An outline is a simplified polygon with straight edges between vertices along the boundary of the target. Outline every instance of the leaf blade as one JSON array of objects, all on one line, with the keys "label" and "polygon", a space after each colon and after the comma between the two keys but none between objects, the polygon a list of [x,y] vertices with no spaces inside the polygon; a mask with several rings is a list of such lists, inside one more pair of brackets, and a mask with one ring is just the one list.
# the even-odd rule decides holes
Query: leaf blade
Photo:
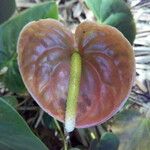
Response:
[{"label": "leaf blade", "polygon": [[0,1],[0,7],[1,5],[0,14],[0,24],[4,22],[11,17],[13,13],[14,13],[16,9],[16,5],[15,0],[6,0],[4,1]]},{"label": "leaf blade", "polygon": [[0,133],[1,131],[0,138],[0,149],[5,147],[5,149],[7,149],[11,148],[11,150],[18,150],[22,149],[31,150],[35,149],[42,150],[48,150],[48,148],[34,135],[26,123],[23,119],[12,106],[11,106],[2,98],[0,98]]},{"label": "leaf blade", "polygon": [[97,21],[103,24],[107,24],[117,28],[120,32],[122,32],[124,36],[128,39],[131,44],[133,44],[135,38],[136,30],[136,29],[132,14],[129,8],[123,0],[95,0],[93,1],[89,0],[85,0],[85,1],[87,5],[93,12],[97,19]]}]

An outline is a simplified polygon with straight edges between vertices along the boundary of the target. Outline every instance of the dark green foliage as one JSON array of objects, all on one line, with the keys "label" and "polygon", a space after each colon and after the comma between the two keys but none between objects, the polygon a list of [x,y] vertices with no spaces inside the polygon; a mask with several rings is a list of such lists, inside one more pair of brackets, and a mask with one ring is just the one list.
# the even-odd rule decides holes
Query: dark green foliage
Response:
[{"label": "dark green foliage", "polygon": [[51,116],[46,113],[44,113],[43,117],[43,121],[44,125],[50,129],[56,129],[56,126],[54,120]]},{"label": "dark green foliage", "polygon": [[135,38],[136,30],[136,29],[133,17],[129,7],[127,5],[123,0],[92,0],[94,1],[89,0],[85,0],[85,1],[90,9],[92,10],[97,19],[99,23],[106,24],[110,25],[117,28],[117,29],[121,31],[131,44],[133,44]]},{"label": "dark green foliage", "polygon": [[90,146],[90,150],[118,150],[119,145],[119,141],[118,137],[114,134],[110,132],[104,132],[106,133],[102,134],[101,139],[99,140],[96,139],[92,141]]},{"label": "dark green foliage", "polygon": [[48,150],[48,148],[34,135],[26,123],[23,119],[17,112],[14,108],[7,103],[5,99],[1,98],[0,99],[0,149],[3,150],[37,150],[35,149],[42,150]]},{"label": "dark green foliage", "polygon": [[17,16],[6,22],[0,26],[0,70],[6,68],[6,70],[4,73],[0,73],[0,80],[6,84],[4,85],[12,91],[12,92],[21,93],[25,92],[25,87],[22,81],[18,68],[17,62],[17,58],[16,47],[19,34],[24,25],[31,21],[36,20],[38,20],[42,18],[58,18],[58,13],[57,6],[55,2],[46,2],[31,8],[21,13]]},{"label": "dark green foliage", "polygon": [[103,134],[100,141],[99,146],[99,150],[118,150],[119,144],[119,140],[115,134],[108,132],[107,132]]},{"label": "dark green foliage", "polygon": [[0,25],[2,23],[11,17],[15,11],[16,7],[16,5],[15,0],[0,0]]},{"label": "dark green foliage", "polygon": [[17,98],[14,96],[3,96],[2,98],[10,105],[15,108],[16,108],[16,107],[18,103]]}]

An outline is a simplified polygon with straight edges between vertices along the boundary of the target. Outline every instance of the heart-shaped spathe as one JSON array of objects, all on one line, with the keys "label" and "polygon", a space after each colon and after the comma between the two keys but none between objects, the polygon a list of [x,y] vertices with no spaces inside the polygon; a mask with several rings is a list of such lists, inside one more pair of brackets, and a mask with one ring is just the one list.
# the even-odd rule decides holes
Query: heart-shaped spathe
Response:
[{"label": "heart-shaped spathe", "polygon": [[18,62],[20,71],[24,82],[29,92],[39,105],[50,115],[63,122],[65,117],[65,108],[68,91],[68,86],[70,71],[70,62],[71,56],[76,49],[78,49],[82,59],[82,69],[79,95],[77,108],[76,127],[80,128],[92,126],[104,122],[114,115],[122,106],[125,102],[131,90],[135,73],[135,64],[134,55],[132,47],[125,37],[115,28],[107,25],[99,25],[96,23],[86,21],[80,24],[77,28],[74,35],[58,21],[51,19],[42,19],[44,20],[35,21],[28,24],[21,31],[18,42]]}]

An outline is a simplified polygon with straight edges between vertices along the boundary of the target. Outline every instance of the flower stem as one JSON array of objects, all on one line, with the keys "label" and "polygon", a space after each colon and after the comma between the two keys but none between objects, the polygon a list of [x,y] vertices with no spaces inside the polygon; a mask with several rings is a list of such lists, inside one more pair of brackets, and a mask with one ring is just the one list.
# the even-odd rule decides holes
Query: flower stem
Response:
[{"label": "flower stem", "polygon": [[54,121],[57,128],[60,133],[61,137],[63,140],[64,146],[64,150],[67,150],[68,144],[67,140],[66,140],[64,135],[59,124],[55,118]]},{"label": "flower stem", "polygon": [[69,83],[68,94],[66,106],[65,119],[65,128],[67,132],[70,132],[74,130],[75,126],[76,119],[77,103],[79,92],[80,85],[81,71],[81,57],[79,53],[78,52],[74,52],[71,57],[71,63],[70,76]]}]

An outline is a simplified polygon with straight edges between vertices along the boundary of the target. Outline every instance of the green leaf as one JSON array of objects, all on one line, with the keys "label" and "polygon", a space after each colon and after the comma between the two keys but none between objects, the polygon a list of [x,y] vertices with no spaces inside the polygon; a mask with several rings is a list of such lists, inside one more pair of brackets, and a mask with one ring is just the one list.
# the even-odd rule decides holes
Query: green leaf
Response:
[{"label": "green leaf", "polygon": [[118,137],[114,134],[109,132],[107,132],[103,134],[101,138],[101,140],[99,144],[99,150],[118,150],[119,145],[119,141]]},{"label": "green leaf", "polygon": [[117,116],[115,120],[112,125],[112,131],[119,137],[120,141],[120,143],[119,150],[149,150],[150,146],[150,119],[147,118],[142,115],[138,112],[133,110],[126,110],[124,111],[118,115]]},{"label": "green leaf", "polygon": [[117,28],[117,29],[121,31],[131,44],[133,44],[135,38],[136,30],[136,29],[133,17],[131,12],[129,8],[126,3],[122,0],[85,0],[86,3],[91,10],[92,10],[98,21],[99,22],[101,23],[110,25]]},{"label": "green leaf", "polygon": [[16,6],[15,0],[0,0],[0,24],[4,22],[11,17],[14,12],[15,12]]},{"label": "green leaf", "polygon": [[1,98],[0,99],[0,149],[3,150],[42,150],[48,150],[48,148],[34,135],[23,119],[17,112],[14,108],[9,105],[6,101]]},{"label": "green leaf", "polygon": [[56,129],[56,126],[54,120],[51,116],[46,113],[44,113],[43,117],[43,121],[44,125],[50,129]]},{"label": "green leaf", "polygon": [[15,108],[17,106],[18,102],[15,96],[3,96],[2,98],[10,105]]},{"label": "green leaf", "polygon": [[118,137],[114,134],[110,132],[106,132],[102,134],[100,141],[96,139],[92,141],[90,146],[90,150],[118,150],[119,145],[119,141]]},{"label": "green leaf", "polygon": [[17,16],[6,22],[0,26],[0,77],[1,81],[5,83],[5,86],[11,90],[13,92],[22,93],[26,91],[18,69],[17,60],[16,45],[19,33],[24,26],[26,24],[31,21],[36,20],[38,20],[42,18],[53,18],[57,19],[58,17],[58,13],[57,6],[55,2],[45,2],[29,9],[21,13]]}]

